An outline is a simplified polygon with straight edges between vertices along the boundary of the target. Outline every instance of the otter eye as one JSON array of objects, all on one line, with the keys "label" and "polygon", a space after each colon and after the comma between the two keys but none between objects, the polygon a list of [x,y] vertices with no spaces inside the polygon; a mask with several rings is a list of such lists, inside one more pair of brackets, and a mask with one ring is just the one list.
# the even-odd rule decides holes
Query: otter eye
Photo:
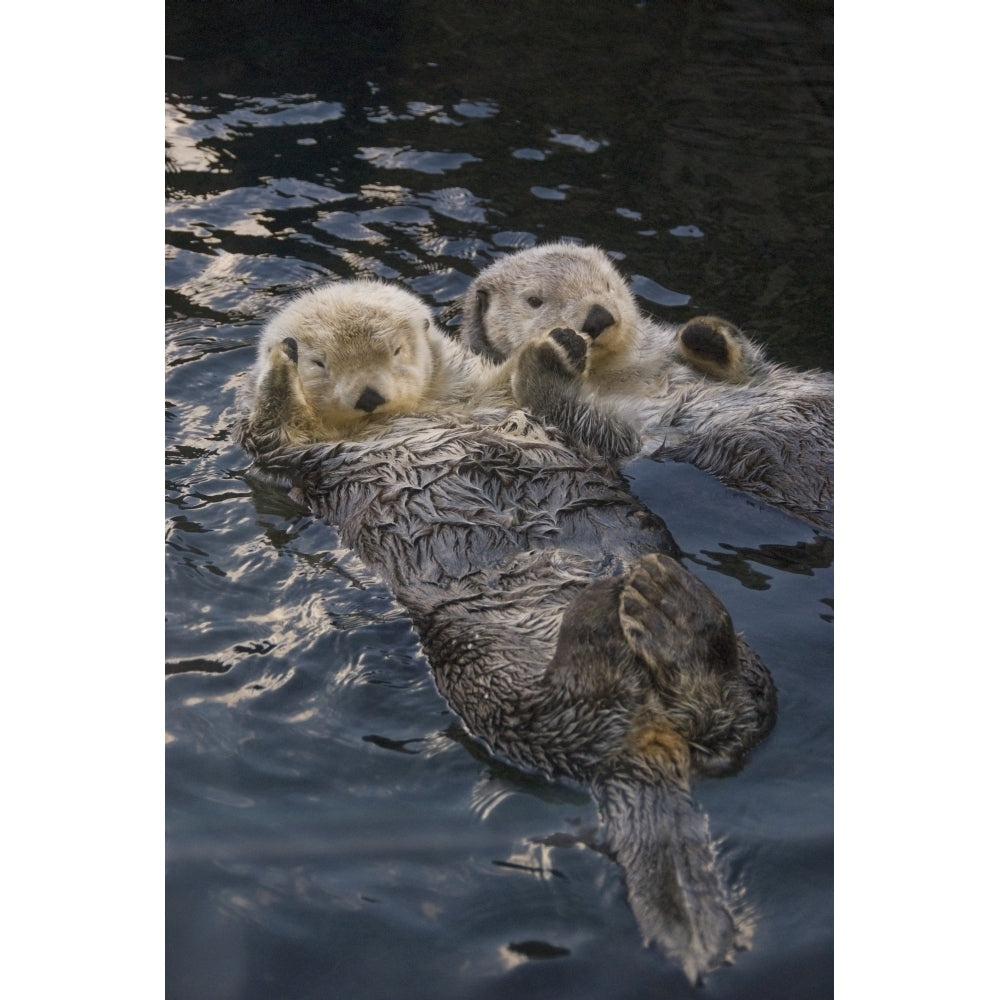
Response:
[{"label": "otter eye", "polygon": [[530,296],[526,299],[528,304],[531,308],[536,309],[540,308],[543,304],[543,300],[537,296]]},{"label": "otter eye", "polygon": [[400,354],[402,349],[402,345],[396,347],[393,353],[394,357],[399,355]]},{"label": "otter eye", "polygon": [[322,369],[326,369],[323,361],[314,358],[312,361],[314,365],[316,365]]}]

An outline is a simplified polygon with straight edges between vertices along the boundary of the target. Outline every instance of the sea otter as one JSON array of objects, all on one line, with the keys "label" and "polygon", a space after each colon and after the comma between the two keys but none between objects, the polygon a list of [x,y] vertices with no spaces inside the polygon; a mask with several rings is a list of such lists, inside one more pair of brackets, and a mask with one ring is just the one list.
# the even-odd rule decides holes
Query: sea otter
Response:
[{"label": "sea otter", "polygon": [[689,462],[718,476],[724,483],[789,511],[818,528],[833,528],[833,375],[825,372],[799,372],[769,361],[762,350],[729,322],[715,317],[698,317],[680,326],[657,322],[641,313],[623,277],[600,248],[563,242],[526,249],[495,261],[475,278],[462,300],[461,340],[472,350],[501,365],[528,342],[553,329],[573,329],[589,338],[591,359],[574,404],[563,402],[561,411],[580,421],[579,406],[599,408],[615,421],[613,438],[596,444],[612,460],[629,456],[621,452],[622,424],[632,427],[642,441],[636,452]]},{"label": "sea otter", "polygon": [[596,417],[589,407],[576,405],[577,382],[585,375],[591,358],[588,346],[573,331],[558,331],[521,345],[510,360],[497,366],[468,350],[437,327],[426,304],[407,289],[373,278],[326,284],[298,296],[271,319],[261,335],[249,387],[255,404],[249,408],[250,440],[261,450],[367,435],[383,426],[386,419],[401,414],[449,415],[459,419],[463,414],[491,412],[498,418],[518,404],[549,415],[584,448],[628,453],[639,446],[639,438],[627,422],[607,413]]},{"label": "sea otter", "polygon": [[[749,944],[749,931],[719,873],[706,818],[691,801],[690,779],[736,768],[775,723],[776,697],[771,677],[756,655],[734,631],[729,615],[714,594],[679,562],[679,551],[664,522],[637,502],[612,466],[520,408],[488,406],[394,415],[364,424],[363,432],[324,443],[281,444],[289,398],[302,391],[300,368],[309,361],[285,316],[279,327],[246,389],[235,438],[255,459],[256,469],[290,483],[292,495],[330,525],[385,582],[413,619],[439,691],[475,737],[493,753],[523,768],[585,784],[596,798],[609,849],[624,870],[628,898],[646,942],[655,942],[694,982]],[[550,372],[556,396],[587,364],[588,340],[569,332],[535,341],[517,354],[536,385]],[[344,335],[337,316],[327,327],[338,344]],[[377,292],[372,308],[385,304]]]}]

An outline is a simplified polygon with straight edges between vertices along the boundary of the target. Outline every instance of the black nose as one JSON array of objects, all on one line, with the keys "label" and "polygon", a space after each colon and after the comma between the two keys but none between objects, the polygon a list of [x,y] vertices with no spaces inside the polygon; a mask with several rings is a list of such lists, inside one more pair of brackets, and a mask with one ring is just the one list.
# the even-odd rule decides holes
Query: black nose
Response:
[{"label": "black nose", "polygon": [[377,407],[385,403],[386,399],[379,393],[370,387],[366,387],[354,404],[356,408],[369,413],[373,412]]},{"label": "black nose", "polygon": [[609,311],[602,306],[598,305],[594,305],[590,309],[582,326],[582,332],[588,334],[592,339],[596,339],[601,333],[615,322],[614,318]]}]

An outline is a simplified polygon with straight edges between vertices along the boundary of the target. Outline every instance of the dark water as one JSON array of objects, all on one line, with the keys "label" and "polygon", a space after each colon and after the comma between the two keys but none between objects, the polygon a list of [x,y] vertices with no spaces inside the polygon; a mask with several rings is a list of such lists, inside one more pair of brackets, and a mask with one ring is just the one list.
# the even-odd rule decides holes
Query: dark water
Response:
[{"label": "dark water", "polygon": [[[457,3],[167,3],[167,130],[166,974],[168,998],[640,998],[693,994],[678,970],[641,945],[615,866],[563,837],[596,820],[587,795],[526,777],[484,758],[436,694],[407,616],[329,529],[243,477],[247,459],[228,439],[231,399],[263,321],[290,293],[332,278],[371,275],[400,280],[455,323],[454,301],[481,266],[510,249],[564,236],[597,243],[615,253],[646,310],[675,322],[706,310],[731,318],[768,345],[773,357],[801,367],[832,367],[832,16],[828,3],[475,4]],[[785,515],[752,503],[690,467],[642,461],[627,470],[637,493],[667,521],[693,568],[720,596],[774,675],[781,694],[779,726],[739,776],[697,785],[728,873],[758,917],[755,946],[700,990],[704,997],[821,999],[832,995],[832,541]]]}]

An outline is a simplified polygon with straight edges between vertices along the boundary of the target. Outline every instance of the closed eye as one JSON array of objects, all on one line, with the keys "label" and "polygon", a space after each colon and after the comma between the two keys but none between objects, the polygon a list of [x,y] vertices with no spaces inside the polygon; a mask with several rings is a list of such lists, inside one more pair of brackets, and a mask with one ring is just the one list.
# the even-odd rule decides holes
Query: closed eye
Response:
[{"label": "closed eye", "polygon": [[325,365],[324,365],[323,361],[322,361],[318,359],[312,359],[313,364],[317,365],[318,366],[323,369],[325,369]]}]

